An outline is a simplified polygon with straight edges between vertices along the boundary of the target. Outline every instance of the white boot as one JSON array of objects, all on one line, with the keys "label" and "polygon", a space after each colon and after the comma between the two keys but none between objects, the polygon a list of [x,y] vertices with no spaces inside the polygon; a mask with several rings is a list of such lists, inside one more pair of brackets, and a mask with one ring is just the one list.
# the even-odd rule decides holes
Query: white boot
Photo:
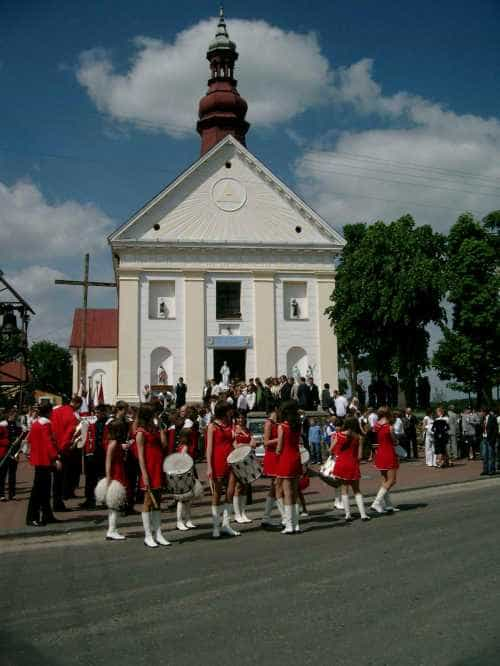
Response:
[{"label": "white boot", "polygon": [[285,526],[283,530],[282,529],[282,534],[294,534],[293,516],[293,512],[294,508],[292,505],[284,505],[284,514]]},{"label": "white boot", "polygon": [[386,489],[382,486],[379,490],[375,499],[370,508],[375,511],[382,514],[386,512],[384,506],[384,498],[386,494]]},{"label": "white boot", "polygon": [[285,506],[283,500],[280,498],[276,498],[276,504],[280,513],[282,525],[286,525],[286,519]]},{"label": "white boot", "polygon": [[161,512],[158,510],[152,510],[152,518],[151,522],[154,532],[154,537],[157,544],[164,546],[170,546],[171,544],[169,541],[165,539],[162,533],[161,528]]},{"label": "white boot", "polygon": [[390,496],[390,492],[386,492],[384,499],[384,502],[385,510],[391,513],[398,512],[401,510],[398,508],[393,506]]},{"label": "white boot", "polygon": [[236,522],[240,524],[244,522],[241,512],[241,500],[240,496],[235,495],[233,498],[233,504],[234,514]]},{"label": "white boot", "polygon": [[224,506],[222,526],[221,533],[225,534],[229,536],[239,536],[241,533],[233,529],[230,524],[231,522],[231,517],[232,513],[231,508],[231,504],[227,503]]},{"label": "white boot", "polygon": [[264,526],[269,526],[273,525],[272,518],[271,520],[271,515],[275,501],[275,499],[267,495],[265,503],[265,508],[264,513],[261,520],[261,524]]},{"label": "white boot", "polygon": [[247,515],[245,510],[246,506],[247,500],[245,496],[240,496],[239,498],[240,516],[241,514],[242,523],[250,523],[253,521]]},{"label": "white boot", "polygon": [[211,504],[212,520],[212,538],[220,538],[220,509],[219,505],[215,505]]},{"label": "white boot", "polygon": [[339,497],[335,491],[334,501],[334,505],[335,509],[339,510],[343,510],[343,505],[340,495]]},{"label": "white boot", "polygon": [[177,501],[177,521],[176,525],[178,530],[185,531],[189,529],[186,525],[183,520],[183,512],[184,506],[182,501]]},{"label": "white boot", "polygon": [[299,522],[300,511],[299,504],[295,504],[294,506],[293,504],[292,517],[292,523],[293,529],[295,533],[300,533],[301,531],[300,527]]},{"label": "white boot", "polygon": [[151,526],[152,523],[151,518],[151,514],[148,510],[148,512],[141,512],[142,519],[145,535],[144,541],[145,545],[151,548],[155,548],[159,546],[153,538]]},{"label": "white boot", "polygon": [[350,508],[350,502],[349,497],[346,493],[341,496],[342,506],[343,507],[345,514],[345,521],[347,522],[351,522],[352,520]]},{"label": "white boot", "polygon": [[192,522],[191,517],[191,501],[187,501],[184,505],[184,514],[186,518],[185,523],[186,526],[190,529],[195,529],[197,526]]},{"label": "white boot", "polygon": [[108,530],[106,535],[106,539],[111,540],[122,540],[126,538],[124,535],[120,534],[117,530],[117,520],[118,512],[114,510],[110,510],[108,516]]},{"label": "white boot", "polygon": [[369,521],[370,517],[366,514],[364,503],[363,495],[360,493],[356,493],[355,495],[355,499],[357,507],[361,517],[362,521]]}]

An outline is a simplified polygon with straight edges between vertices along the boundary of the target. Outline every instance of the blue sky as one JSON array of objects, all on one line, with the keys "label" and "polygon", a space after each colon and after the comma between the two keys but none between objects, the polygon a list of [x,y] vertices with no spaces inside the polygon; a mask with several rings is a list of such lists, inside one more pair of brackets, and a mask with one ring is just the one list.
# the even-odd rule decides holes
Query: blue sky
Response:
[{"label": "blue sky", "polygon": [[[366,0],[344,2],[266,1],[224,3],[229,32],[239,49],[239,91],[249,101],[248,147],[338,229],[347,222],[391,219],[410,211],[418,221],[445,231],[463,209],[481,215],[500,206],[500,109],[499,64],[500,5],[499,1],[408,3]],[[47,337],[66,343],[73,309],[80,301],[79,291],[52,286],[54,277],[79,277],[84,251],[92,252],[94,277],[109,278],[112,272],[105,237],[199,156],[199,139],[194,131],[197,101],[204,94],[208,70],[204,52],[216,24],[217,2],[102,1],[81,2],[0,0],[0,82],[3,100],[0,130],[0,256],[2,268],[38,310],[32,328],[34,338]],[[96,307],[114,303],[110,294],[93,290],[90,303]]]}]

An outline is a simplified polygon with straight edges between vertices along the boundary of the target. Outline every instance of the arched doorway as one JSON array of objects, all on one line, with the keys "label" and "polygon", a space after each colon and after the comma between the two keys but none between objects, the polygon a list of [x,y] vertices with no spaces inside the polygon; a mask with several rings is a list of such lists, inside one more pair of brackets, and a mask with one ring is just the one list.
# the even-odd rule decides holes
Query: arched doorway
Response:
[{"label": "arched doorway", "polygon": [[287,363],[287,375],[295,377],[305,377],[308,369],[308,359],[307,352],[301,347],[295,346],[288,350],[286,359]]},{"label": "arched doorway", "polygon": [[152,386],[157,385],[169,385],[173,384],[173,356],[169,349],[162,347],[158,347],[153,350],[151,354],[150,379],[150,383]]}]

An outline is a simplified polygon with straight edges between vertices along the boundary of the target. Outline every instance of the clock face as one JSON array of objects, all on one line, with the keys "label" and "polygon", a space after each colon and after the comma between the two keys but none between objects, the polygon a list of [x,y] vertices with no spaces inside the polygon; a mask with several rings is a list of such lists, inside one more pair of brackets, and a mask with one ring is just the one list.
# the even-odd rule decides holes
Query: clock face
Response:
[{"label": "clock face", "polygon": [[234,178],[222,178],[215,183],[212,189],[212,198],[217,207],[226,212],[233,212],[239,210],[246,203],[247,197],[247,193],[243,184],[238,180]]}]

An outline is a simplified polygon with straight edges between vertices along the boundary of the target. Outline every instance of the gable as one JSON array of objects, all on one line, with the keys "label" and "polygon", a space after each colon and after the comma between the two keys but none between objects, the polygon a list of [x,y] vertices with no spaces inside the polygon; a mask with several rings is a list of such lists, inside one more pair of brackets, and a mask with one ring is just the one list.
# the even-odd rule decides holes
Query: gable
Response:
[{"label": "gable", "polygon": [[227,137],[141,210],[137,215],[111,236],[109,240],[174,243],[231,243],[301,245],[307,244],[340,249],[344,243],[343,238],[328,225],[232,137]]}]

